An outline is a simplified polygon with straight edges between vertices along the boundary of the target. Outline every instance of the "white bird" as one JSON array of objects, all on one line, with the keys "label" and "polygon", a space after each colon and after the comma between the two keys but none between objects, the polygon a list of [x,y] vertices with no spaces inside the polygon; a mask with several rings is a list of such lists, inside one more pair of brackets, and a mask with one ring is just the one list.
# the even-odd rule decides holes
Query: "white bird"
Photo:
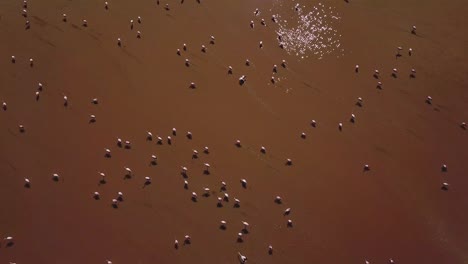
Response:
[{"label": "white bird", "polygon": [[241,252],[238,252],[239,262],[240,260],[241,264],[245,264],[247,262],[248,258],[240,253]]},{"label": "white bird", "polygon": [[249,228],[249,223],[244,221],[241,221],[243,225],[243,229],[246,230],[247,230],[248,226]]},{"label": "white bird", "polygon": [[215,43],[215,38],[212,34],[210,37],[210,43],[213,44]]},{"label": "white bird", "polygon": [[204,52],[206,52],[206,48],[203,44],[201,47],[201,51]]},{"label": "white bird", "polygon": [[351,114],[350,120],[353,124],[354,123],[356,118],[354,114]]},{"label": "white bird", "polygon": [[240,140],[236,140],[236,141],[235,145],[238,147],[241,147],[241,143]]},{"label": "white bird", "polygon": [[124,167],[124,168],[126,172],[126,176],[131,176],[132,174],[132,170],[128,167]]},{"label": "white bird", "polygon": [[377,88],[380,89],[382,89],[382,84],[383,86],[382,82],[379,81],[377,84]]},{"label": "white bird", "polygon": [[247,183],[246,179],[241,179],[241,183],[244,188],[246,188],[247,184]]},{"label": "white bird", "polygon": [[360,106],[361,107],[362,107],[363,101],[364,100],[360,97],[358,97],[357,100],[356,105]]},{"label": "white bird", "polygon": [[190,88],[195,89],[197,87],[195,83],[193,82],[191,82],[189,86]]},{"label": "white bird", "polygon": [[266,26],[265,20],[263,19],[261,19],[261,24],[264,26]]},{"label": "white bird", "polygon": [[118,200],[116,199],[112,199],[112,206],[116,208],[118,205]]},{"label": "white bird", "polygon": [[197,196],[196,192],[192,192],[192,200],[196,201],[197,200]]},{"label": "white bird", "polygon": [[209,149],[206,145],[204,148],[204,152],[205,154],[209,154]]},{"label": "white bird", "polygon": [[187,50],[187,46],[184,42],[183,46],[183,50],[186,51]]},{"label": "white bird", "polygon": [[228,193],[224,193],[224,200],[228,202],[229,200],[229,194]]},{"label": "white bird", "polygon": [[283,68],[286,68],[287,67],[286,60],[283,59],[281,64]]},{"label": "white bird", "polygon": [[123,200],[123,193],[122,192],[118,192],[117,195],[118,195],[117,198],[120,202],[121,201]]},{"label": "white bird", "polygon": [[305,139],[307,137],[305,132],[302,132],[301,134],[301,138]]},{"label": "white bird", "polygon": [[409,56],[411,56],[413,51],[412,48],[409,48],[408,52]]},{"label": "white bird", "polygon": [[137,18],[138,23],[141,23],[142,21],[141,17],[139,15]]},{"label": "white bird", "polygon": [[227,187],[227,186],[226,182],[222,181],[221,184],[221,190],[225,191]]},{"label": "white bird", "polygon": [[221,220],[220,222],[220,226],[222,229],[226,229],[226,224],[228,223],[224,220]]},{"label": "white bird", "polygon": [[416,26],[413,25],[411,31],[412,34],[416,34]]},{"label": "white bird", "polygon": [[318,126],[317,125],[317,124],[316,120],[312,120],[311,122],[311,126],[314,127]]},{"label": "white bird", "polygon": [[445,164],[443,164],[441,168],[443,172],[446,172],[448,169],[447,165]]},{"label": "white bird", "polygon": [[29,60],[31,68],[34,64],[34,62],[33,58],[30,58]]},{"label": "white bird", "polygon": [[43,84],[39,82],[38,85],[38,91],[42,91],[43,89]]},{"label": "white bird", "polygon": [[467,127],[467,126],[466,122],[462,122],[460,125],[460,126],[462,129],[466,129]]},{"label": "white bird", "polygon": [[130,149],[131,147],[131,142],[129,141],[125,141],[125,147],[126,149]]},{"label": "white bird", "polygon": [[83,20],[82,22],[82,26],[85,27],[89,26],[88,25],[88,24],[87,20]]},{"label": "white bird", "polygon": [[397,76],[398,70],[395,68],[393,68],[392,72],[392,76],[395,77]]},{"label": "white bird", "polygon": [[100,182],[102,183],[106,183],[106,175],[102,172],[98,173],[100,174],[101,178]]},{"label": "white bird", "polygon": [[97,98],[93,98],[92,101],[93,104],[98,104],[98,99]]},{"label": "white bird", "polygon": [[293,223],[292,220],[288,219],[290,220],[287,220],[287,225],[288,227],[292,227]]},{"label": "white bird", "polygon": [[238,241],[242,241],[243,239],[243,234],[244,233],[240,232],[238,234]]},{"label": "white bird", "polygon": [[450,185],[446,182],[445,181],[442,185],[442,189],[444,190],[448,190],[449,186]]},{"label": "white bird", "polygon": [[276,196],[275,198],[275,202],[279,204],[283,203],[282,202],[282,198],[280,196]]},{"label": "white bird", "polygon": [[188,139],[192,139],[192,133],[189,131],[188,131],[186,136],[187,136]]},{"label": "white bird", "polygon": [[96,116],[92,114],[90,116],[90,122],[92,123],[96,122]]},{"label": "white bird", "polygon": [[137,38],[141,38],[141,32],[139,31],[137,31]]},{"label": "white bird", "polygon": [[108,9],[108,2],[106,0],[105,5],[105,9]]},{"label": "white bird", "polygon": [[250,66],[250,62],[249,59],[246,59],[245,65],[246,64],[248,66]]},{"label": "white bird", "polygon": [[426,99],[426,103],[431,104],[432,104],[432,97],[431,96],[427,96]]},{"label": "white bird", "polygon": [[68,97],[67,96],[63,96],[64,102],[64,106],[67,106],[68,104]]},{"label": "white bird", "polygon": [[187,189],[188,189],[188,181],[186,180],[184,180],[184,188]]},{"label": "white bird", "polygon": [[151,161],[154,165],[157,161],[157,156],[153,154],[152,156],[151,154]]},{"label": "white bird", "polygon": [[356,73],[359,72],[359,65],[355,65],[355,71]]},{"label": "white bird", "polygon": [[147,140],[151,141],[153,138],[153,136],[151,132],[147,131]]},{"label": "white bird", "polygon": [[400,52],[404,49],[400,46],[398,47],[397,48],[397,55],[400,55]]},{"label": "white bird", "polygon": [[273,249],[272,245],[269,245],[268,249],[268,253],[271,255],[273,253]]},{"label": "white bird", "polygon": [[250,21],[250,27],[253,28],[254,28],[254,21]]},{"label": "white bird", "polygon": [[185,235],[184,239],[184,243],[189,244],[191,243],[191,237],[189,235]]},{"label": "white bird", "polygon": [[261,146],[260,152],[262,153],[266,153],[266,148],[263,146]]},{"label": "white bird", "polygon": [[291,208],[287,208],[284,212],[284,215],[289,215],[291,211]]},{"label": "white bird", "polygon": [[242,85],[246,82],[246,77],[247,76],[243,75],[239,78],[239,84]]},{"label": "white bird", "polygon": [[52,176],[52,178],[54,181],[58,181],[59,179],[59,175],[56,173],[55,172]]},{"label": "white bird", "polygon": [[99,199],[100,197],[100,193],[96,191],[96,192],[93,193],[93,197],[96,199]]},{"label": "white bird", "polygon": [[2,108],[5,112],[7,109],[7,103],[6,102],[2,102]]},{"label": "white bird", "polygon": [[197,150],[193,150],[192,158],[196,159],[197,157],[198,159],[198,151]]},{"label": "white bird", "polygon": [[341,131],[343,126],[342,122],[341,124],[340,122],[338,125],[339,130]]},{"label": "white bird", "polygon": [[5,243],[6,241],[7,246],[11,246],[14,242],[14,238],[12,236],[8,236],[4,238]]},{"label": "white bird", "polygon": [[261,40],[259,43],[259,48],[263,48],[263,42]]},{"label": "white bird", "polygon": [[118,46],[121,46],[122,45],[121,40],[120,38],[117,38],[117,42]]},{"label": "white bird", "polygon": [[30,187],[31,183],[29,179],[27,178],[24,179],[25,185],[26,187]]},{"label": "white bird", "polygon": [[174,241],[174,246],[177,250],[179,246],[179,243],[177,239]]},{"label": "white bird", "polygon": [[292,160],[288,158],[286,161],[286,165],[290,166],[291,164],[292,166]]},{"label": "white bird", "polygon": [[15,56],[11,56],[11,62],[14,63],[16,62],[16,60]]},{"label": "white bird", "polygon": [[67,20],[67,14],[63,14],[62,17],[62,19],[65,23]]},{"label": "white bird", "polygon": [[25,131],[25,128],[23,124],[22,126],[20,123],[19,127],[19,131],[22,133],[26,132]]},{"label": "white bird", "polygon": [[235,201],[234,206],[236,207],[240,207],[240,200],[236,198],[234,198],[234,203]]},{"label": "white bird", "polygon": [[151,184],[151,178],[147,176],[146,178],[145,176],[145,183],[146,185]]}]

